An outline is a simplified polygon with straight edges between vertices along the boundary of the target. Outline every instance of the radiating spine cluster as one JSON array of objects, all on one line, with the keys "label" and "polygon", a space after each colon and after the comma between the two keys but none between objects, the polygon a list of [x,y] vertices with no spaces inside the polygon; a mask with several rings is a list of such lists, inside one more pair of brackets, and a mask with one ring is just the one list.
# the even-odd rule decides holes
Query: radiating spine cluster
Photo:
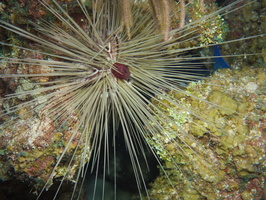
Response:
[{"label": "radiating spine cluster", "polygon": [[[216,125],[215,120],[203,115],[191,107],[186,107],[181,100],[173,98],[172,93],[188,96],[196,101],[201,101],[208,105],[217,107],[227,111],[231,109],[204,99],[184,90],[182,84],[197,80],[203,76],[197,71],[202,71],[198,63],[192,63],[196,59],[190,55],[190,51],[213,45],[208,43],[193,44],[194,40],[199,41],[204,33],[196,31],[199,24],[204,23],[218,22],[221,17],[216,18],[217,14],[223,14],[227,9],[232,10],[238,1],[222,9],[210,13],[194,21],[185,23],[183,14],[185,1],[180,1],[181,6],[180,25],[176,27],[170,27],[169,15],[175,11],[170,9],[170,5],[176,5],[175,1],[150,1],[151,9],[147,9],[147,3],[140,1],[115,0],[106,2],[102,1],[94,1],[87,7],[81,1],[77,1],[82,17],[72,17],[57,1],[53,0],[49,3],[39,1],[55,17],[55,23],[44,21],[32,24],[38,33],[32,33],[1,20],[0,25],[3,29],[10,31],[21,36],[35,45],[28,47],[20,47],[1,42],[2,45],[18,48],[30,54],[38,49],[36,57],[24,58],[1,57],[1,65],[7,69],[1,77],[5,80],[11,78],[19,81],[16,86],[24,82],[32,84],[30,88],[6,96],[2,99],[9,105],[0,113],[4,119],[18,112],[19,121],[3,119],[3,136],[7,138],[13,131],[7,128],[12,121],[17,126],[40,133],[42,141],[48,142],[44,145],[37,140],[33,143],[28,143],[30,147],[43,149],[45,145],[51,146],[51,141],[64,138],[62,144],[55,142],[54,150],[61,155],[55,159],[51,156],[45,157],[45,162],[54,162],[54,169],[50,171],[48,179],[44,188],[48,188],[53,178],[64,175],[64,179],[73,179],[74,171],[78,169],[78,176],[83,176],[85,163],[91,158],[93,164],[93,168],[97,170],[100,157],[104,157],[104,165],[107,172],[109,167],[109,146],[113,145],[115,154],[115,134],[110,145],[109,141],[110,133],[115,133],[121,125],[124,139],[130,156],[139,190],[143,187],[147,191],[138,157],[139,153],[144,155],[141,140],[146,140],[148,146],[152,145],[155,138],[162,133],[170,140],[174,138],[178,150],[193,149],[185,138],[190,136],[185,132],[176,139],[172,134],[180,124],[172,118],[174,111],[171,107],[177,107],[206,123],[211,127]],[[47,121],[47,126],[39,126],[42,130],[34,129],[30,126],[26,127],[27,121],[20,121],[32,112],[38,113],[33,118],[41,124]],[[10,64],[26,65],[14,73],[8,68]],[[176,160],[171,156],[170,149],[166,151],[175,168],[180,169]],[[154,155],[157,149],[164,148],[165,144],[157,138],[159,143],[155,145]],[[164,5],[163,13],[160,17],[158,4]],[[23,100],[15,101],[22,95],[27,97]],[[69,162],[65,161],[69,154],[73,154]],[[195,125],[201,126],[197,120],[193,119]],[[207,127],[203,129],[207,133],[211,132]],[[178,142],[184,143],[186,147],[182,147]],[[44,138],[47,134],[53,138]],[[184,47],[189,42],[192,46]],[[14,104],[9,102],[15,98]],[[160,107],[166,107],[166,112]],[[161,23],[166,19],[167,23]],[[100,150],[104,145],[104,151]],[[60,169],[62,162],[64,167]],[[151,19],[154,15],[156,20]]]}]

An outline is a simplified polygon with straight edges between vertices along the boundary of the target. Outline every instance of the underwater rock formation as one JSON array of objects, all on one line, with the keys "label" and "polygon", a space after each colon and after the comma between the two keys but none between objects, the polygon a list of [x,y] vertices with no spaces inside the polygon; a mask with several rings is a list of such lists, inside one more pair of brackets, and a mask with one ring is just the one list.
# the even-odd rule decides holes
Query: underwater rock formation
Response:
[{"label": "underwater rock formation", "polygon": [[[170,118],[175,120],[179,126],[172,127],[172,124],[162,124],[168,132],[158,133],[157,137],[153,137],[150,143],[156,150],[164,162],[164,170],[152,185],[151,194],[151,199],[227,199],[262,199],[265,181],[266,161],[265,157],[266,151],[266,130],[265,126],[266,114],[266,97],[265,93],[266,79],[265,67],[244,67],[240,70],[236,70],[224,69],[217,72],[212,76],[196,83],[191,83],[186,89],[188,93],[201,99],[200,101],[185,94],[171,93],[172,97],[177,101],[182,102],[183,109],[178,108],[166,100],[165,105],[158,105]],[[186,107],[195,110],[196,116],[186,112]],[[213,105],[204,102],[204,99],[210,101]],[[163,142],[165,146],[157,146]],[[165,177],[165,173],[170,175]],[[169,136],[173,138],[170,141]]]}]

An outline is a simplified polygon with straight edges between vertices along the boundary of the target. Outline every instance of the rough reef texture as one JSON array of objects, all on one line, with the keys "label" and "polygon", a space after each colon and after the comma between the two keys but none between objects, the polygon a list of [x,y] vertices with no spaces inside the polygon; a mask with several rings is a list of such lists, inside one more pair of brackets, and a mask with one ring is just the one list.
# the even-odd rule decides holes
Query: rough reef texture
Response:
[{"label": "rough reef texture", "polygon": [[[53,178],[62,178],[64,175],[66,180],[74,181],[76,178],[75,173],[81,166],[82,154],[85,152],[79,142],[81,134],[76,134],[72,141],[70,143],[69,147],[60,163],[51,175],[52,171],[69,141],[73,132],[75,125],[62,129],[56,129],[56,125],[53,120],[46,116],[40,117],[36,115],[22,119],[17,119],[5,126],[0,126],[0,164],[1,168],[0,173],[0,180],[5,181],[15,179],[34,185],[35,189],[40,189],[49,179],[49,184],[45,187],[49,188],[53,182]],[[70,164],[75,148],[76,150],[75,155]]]},{"label": "rough reef texture", "polygon": [[[212,14],[218,10],[217,4],[211,0],[200,1],[202,0],[196,0],[190,2],[186,4],[185,9],[185,16],[184,26],[190,24],[191,26],[186,27],[179,32],[179,30],[174,37],[178,38],[179,36],[182,40],[186,40],[174,46],[171,48],[185,48],[199,46],[204,46],[210,44],[218,43],[224,41],[225,37],[227,33],[228,29],[227,25],[221,15],[214,15]],[[178,3],[175,8],[171,8],[177,11],[172,18],[171,24],[172,24],[171,28],[173,29],[181,27],[180,25],[182,8],[180,3]],[[183,38],[187,33],[191,39],[187,40]],[[203,20],[202,19],[210,14],[210,16]],[[196,25],[192,27],[192,23]]]},{"label": "rough reef texture", "polygon": [[[0,101],[0,109],[1,113],[6,113],[1,116],[0,135],[0,181],[19,180],[33,186],[36,189],[41,189],[49,179],[46,189],[51,186],[55,177],[59,179],[63,177],[67,180],[73,181],[76,180],[76,171],[82,166],[81,161],[84,163],[83,157],[86,152],[87,154],[85,162],[89,161],[90,153],[90,146],[85,152],[82,140],[82,136],[79,129],[71,141],[70,139],[76,128],[79,121],[78,117],[73,114],[63,124],[53,119],[47,112],[43,112],[43,107],[37,104],[46,101],[45,93],[36,90],[35,94],[26,92],[37,89],[41,89],[42,86],[35,84],[40,82],[44,84],[49,81],[49,77],[31,78],[24,78],[14,77],[12,78],[5,78],[1,80],[1,86],[0,95],[2,98]],[[45,73],[50,68],[47,66],[36,66],[24,64],[13,64],[3,61],[0,65],[0,74],[21,74],[25,73],[32,74]],[[35,52],[24,54],[29,58],[39,58],[43,56]],[[64,150],[68,144],[68,148],[60,163],[53,172],[55,166]],[[4,98],[7,93],[22,93],[14,98]],[[16,112],[7,114],[13,106],[17,106]],[[73,157],[74,151],[76,155]]]},{"label": "rough reef texture", "polygon": [[[166,177],[163,171],[152,185],[151,194],[151,199],[215,199],[241,199],[246,200],[251,199],[258,200],[263,198],[263,190],[265,182],[266,160],[265,156],[266,150],[266,128],[265,124],[266,120],[266,96],[265,92],[266,82],[266,75],[264,67],[255,68],[245,67],[240,70],[235,70],[223,69],[205,80],[195,83],[191,83],[187,88],[188,95],[172,92],[170,94],[176,102],[182,102],[183,110],[166,100],[164,105],[157,105],[176,123],[162,124],[167,131],[159,134],[150,142],[164,162],[164,171],[170,176]],[[198,117],[188,113],[185,109],[193,110]],[[201,101],[191,97],[191,95],[201,98]],[[214,105],[203,101],[207,100],[216,105]],[[163,147],[157,144],[164,143]]]},{"label": "rough reef texture", "polygon": [[[238,6],[243,8],[237,10],[230,14],[224,16],[225,20],[228,25],[229,31],[225,41],[246,38],[252,36],[262,35],[266,33],[266,8],[266,0],[256,0],[258,1],[253,1],[247,5],[245,5],[246,2],[239,3]],[[257,54],[252,56],[239,56],[235,57],[229,56],[226,60],[230,63],[232,67],[244,65],[242,63],[246,62],[250,65],[253,65],[254,63],[258,63],[265,66],[266,58],[266,43],[265,36],[262,36],[242,41],[229,43],[221,46],[222,54],[225,55],[240,55]]]},{"label": "rough reef texture", "polygon": [[[228,30],[227,26],[221,15],[212,15],[211,20],[208,18],[201,20],[203,17],[211,14],[218,10],[218,7],[213,0],[195,0],[189,2],[185,1],[186,4],[184,12],[184,16],[182,16],[182,9],[180,3],[175,3],[172,0],[171,7],[171,11],[172,15],[170,21],[170,29],[175,29],[181,26],[182,27],[190,23],[196,24],[196,26],[189,26],[177,32],[177,34],[173,37],[179,37],[183,40],[188,39],[182,36],[188,34],[191,39],[177,45],[176,48],[182,48],[206,45],[223,41]],[[30,22],[37,22],[41,20],[48,21],[60,26],[61,24],[49,11],[37,1],[23,0],[18,1],[8,1],[0,2],[0,18],[3,20],[22,28],[26,29],[31,32],[35,32],[34,28]],[[80,10],[79,6],[76,0],[57,0],[58,4],[64,8],[68,13],[81,27],[85,26],[84,17]],[[17,37],[1,28],[0,36],[3,40],[10,38],[8,43],[19,45],[20,42],[16,41],[11,41]],[[145,11],[143,12],[152,12],[150,7],[148,5],[148,1],[142,1],[141,5]],[[92,4],[92,0],[83,0],[82,2],[90,9]],[[48,4],[53,4],[51,0],[47,0]],[[160,31],[159,27],[156,31]],[[152,18],[150,20],[156,20]],[[139,5],[135,2],[138,7]]]}]

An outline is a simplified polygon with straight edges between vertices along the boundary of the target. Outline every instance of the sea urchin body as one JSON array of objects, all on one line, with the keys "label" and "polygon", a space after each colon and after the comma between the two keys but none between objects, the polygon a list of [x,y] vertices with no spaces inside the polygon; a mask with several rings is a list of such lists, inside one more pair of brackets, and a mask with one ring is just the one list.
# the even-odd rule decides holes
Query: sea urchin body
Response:
[{"label": "sea urchin body", "polygon": [[[148,195],[143,175],[141,165],[138,159],[139,154],[144,154],[142,139],[152,151],[157,159],[165,157],[172,162],[171,168],[178,169],[182,172],[187,170],[179,166],[182,159],[178,160],[172,151],[179,151],[193,160],[186,151],[190,152],[207,164],[209,160],[192,148],[199,142],[186,132],[187,120],[192,123],[191,130],[201,127],[196,133],[196,137],[230,135],[223,128],[224,123],[228,123],[213,112],[215,116],[209,116],[191,106],[201,101],[205,106],[214,107],[223,115],[239,113],[234,98],[229,106],[221,104],[211,98],[206,99],[182,88],[184,84],[202,78],[202,69],[191,55],[191,51],[211,46],[210,42],[217,42],[218,36],[206,41],[207,35],[214,35],[223,27],[221,17],[216,17],[242,1],[238,1],[218,11],[213,6],[208,9],[201,6],[199,18],[191,14],[192,21],[186,24],[182,8],[178,26],[175,22],[172,28],[168,22],[166,28],[162,22],[156,24],[153,15],[159,21],[176,12],[168,10],[163,18],[159,17],[156,1],[152,1],[152,9],[148,9],[145,1],[110,0],[105,2],[99,1],[85,2],[76,0],[76,7],[79,11],[79,15],[71,15],[58,1],[52,0],[50,2],[40,1],[43,7],[52,14],[54,23],[45,20],[29,25],[35,29],[29,32],[0,19],[0,27],[24,38],[30,43],[24,47],[18,45],[1,42],[2,45],[20,49],[27,57],[1,57],[3,84],[8,86],[15,93],[6,95],[2,100],[5,108],[1,112],[4,141],[11,140],[24,144],[24,148],[15,148],[7,142],[3,146],[5,153],[14,150],[15,154],[12,158],[19,161],[23,174],[29,174],[28,179],[35,177],[39,185],[44,185],[43,190],[50,187],[54,177],[63,177],[62,179],[74,180],[75,170],[78,176],[75,180],[79,183],[79,177],[84,177],[86,163],[91,159],[92,169],[98,171],[101,156],[103,157],[104,177],[110,167],[109,156],[110,158],[109,146],[113,146],[114,155],[116,155],[116,132],[121,127],[124,141],[130,157],[139,191],[143,188]],[[32,154],[41,159],[33,166],[29,166],[28,160],[24,159],[30,148],[35,149]],[[175,97],[185,95],[191,99],[191,105],[187,106],[184,99],[179,99]],[[21,130],[19,140],[13,139],[13,135]],[[217,24],[214,29],[210,28],[202,29],[203,24],[207,27]],[[163,1],[166,10],[170,8],[167,1]],[[173,9],[179,8],[176,2],[172,1]],[[36,173],[36,169],[43,171],[42,176]],[[17,128],[10,129],[12,122]],[[48,169],[47,165],[52,165],[54,169]],[[212,172],[211,166],[204,164]],[[214,181],[209,176],[206,181]],[[120,13],[120,4],[124,9]],[[154,153],[160,149],[158,156]],[[162,168],[166,176],[168,172]],[[77,198],[73,192],[72,198]],[[209,12],[202,17],[202,13]],[[174,142],[167,147],[170,141]],[[232,100],[228,97],[225,101]],[[110,144],[110,134],[112,139]]]}]

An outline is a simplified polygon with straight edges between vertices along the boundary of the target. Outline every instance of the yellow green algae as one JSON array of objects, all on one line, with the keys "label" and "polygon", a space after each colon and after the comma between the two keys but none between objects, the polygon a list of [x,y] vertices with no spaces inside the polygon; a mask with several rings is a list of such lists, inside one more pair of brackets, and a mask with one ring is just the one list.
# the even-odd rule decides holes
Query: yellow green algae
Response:
[{"label": "yellow green algae", "polygon": [[[224,39],[227,33],[228,29],[227,25],[221,15],[216,15],[211,17],[211,21],[210,19],[204,17],[213,13],[218,10],[218,6],[214,1],[210,0],[206,0],[204,1],[200,0],[196,0],[188,3],[185,8],[186,16],[186,20],[185,24],[190,23],[197,23],[193,30],[188,29],[188,31],[181,34],[185,34],[191,31],[195,31],[195,35],[201,36],[180,44],[182,46],[176,46],[176,48],[198,46],[202,46],[210,44],[217,43],[224,41]],[[178,27],[177,23],[181,21],[177,17],[176,21],[172,22],[172,27],[174,28]],[[181,12],[180,4],[179,3],[176,9],[178,14]]]},{"label": "yellow green algae", "polygon": [[[261,199],[263,196],[263,189],[265,181],[266,162],[265,157],[266,150],[265,146],[266,142],[265,128],[266,97],[265,93],[266,81],[266,71],[264,67],[252,68],[248,67],[244,67],[240,70],[236,70],[224,69],[215,73],[214,75],[201,81],[191,83],[186,89],[188,95],[174,92],[168,92],[176,102],[181,102],[185,109],[182,109],[169,101],[165,100],[163,105],[153,101],[167,116],[170,116],[169,124],[160,124],[165,128],[164,132],[159,133],[150,140],[150,143],[164,162],[164,170],[151,186],[151,199],[186,199],[190,200],[203,199]],[[195,112],[196,116],[187,112],[186,108]],[[190,95],[201,98],[199,101]],[[207,100],[216,105],[214,105],[203,101]],[[158,118],[164,117],[159,115]]]}]

